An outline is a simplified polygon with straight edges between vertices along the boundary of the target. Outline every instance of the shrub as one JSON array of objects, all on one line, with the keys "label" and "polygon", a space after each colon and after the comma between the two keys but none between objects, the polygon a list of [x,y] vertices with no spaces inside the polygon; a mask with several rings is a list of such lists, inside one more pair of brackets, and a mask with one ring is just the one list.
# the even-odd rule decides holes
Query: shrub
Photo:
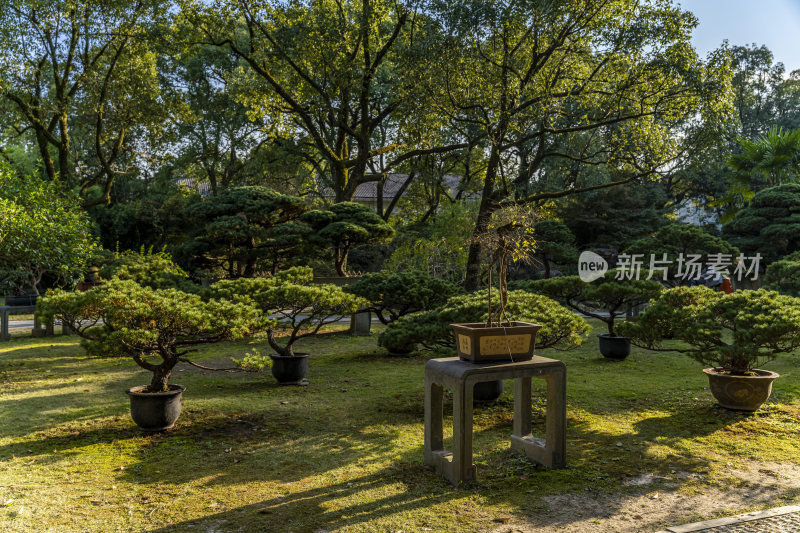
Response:
[{"label": "shrub", "polygon": [[240,299],[261,293],[282,284],[308,285],[313,281],[313,270],[308,267],[293,267],[271,276],[255,278],[240,278],[232,280],[223,280],[213,284],[209,289],[203,291],[204,297],[209,298]]},{"label": "shrub", "polygon": [[[791,353],[800,347],[800,299],[765,290],[751,291],[740,291],[730,294],[721,293],[702,286],[694,287],[680,287],[665,291],[645,311],[635,323],[630,321],[620,325],[620,332],[630,338],[633,344],[647,349],[659,351],[674,351],[686,354],[699,362],[736,375],[744,375],[782,353]],[[661,342],[666,332],[689,346],[664,347]]]},{"label": "shrub", "polygon": [[55,282],[69,286],[79,279],[86,267],[96,245],[92,233],[92,223],[76,196],[62,194],[57,183],[44,181],[37,176],[23,176],[12,170],[7,164],[0,162],[0,282],[6,290],[20,294],[27,292],[38,294],[44,276],[57,278]]},{"label": "shrub", "polygon": [[241,338],[265,329],[270,324],[254,306],[222,300],[202,301],[199,296],[172,289],[157,290],[142,286],[131,280],[113,280],[84,292],[51,291],[39,303],[38,312],[44,320],[58,318],[81,337],[84,348],[92,355],[124,355],[130,357],[141,367],[153,373],[148,392],[168,391],[168,381],[175,365],[182,361],[204,369],[186,357],[197,345]]},{"label": "shrub", "polygon": [[[486,305],[487,291],[482,290],[467,295],[457,296],[449,299],[446,305],[435,310],[416,313],[403,317],[389,325],[379,338],[379,345],[387,348],[408,346],[417,343],[429,348],[436,346],[454,347],[454,336],[449,324],[454,323],[486,322],[488,314]],[[565,350],[576,347],[583,343],[590,329],[585,320],[546,296],[518,290],[508,292],[507,312],[515,320],[531,322],[543,325],[537,334],[536,344],[538,348],[553,348]]]},{"label": "shrub", "polygon": [[[577,276],[571,276],[532,281],[525,286],[530,291],[546,295],[583,314],[603,321],[607,326],[609,335],[615,335],[614,325],[617,318],[625,314],[628,305],[638,305],[658,296],[663,288],[659,282],[644,280],[614,280],[615,273],[612,269],[604,277],[589,283],[584,282]],[[600,314],[600,310],[605,311],[609,315]]]},{"label": "shrub", "polygon": [[460,289],[453,283],[433,277],[424,272],[414,270],[398,272],[384,271],[376,273],[365,274],[358,282],[345,287],[345,291],[361,297],[369,302],[369,309],[374,312],[381,322],[386,324],[408,314],[425,310],[431,310],[444,305],[450,297],[459,293]]},{"label": "shrub", "polygon": [[765,278],[765,288],[769,290],[773,290],[787,295],[800,297],[800,252],[795,252],[778,261],[771,263],[767,268]]},{"label": "shrub", "polygon": [[146,252],[142,249],[142,252],[128,251],[116,254],[114,259],[102,266],[99,271],[101,279],[109,280],[113,279],[134,281],[139,284],[154,289],[161,289],[174,288],[188,292],[196,292],[199,288],[189,280],[188,274],[173,261],[171,256],[165,252]]}]

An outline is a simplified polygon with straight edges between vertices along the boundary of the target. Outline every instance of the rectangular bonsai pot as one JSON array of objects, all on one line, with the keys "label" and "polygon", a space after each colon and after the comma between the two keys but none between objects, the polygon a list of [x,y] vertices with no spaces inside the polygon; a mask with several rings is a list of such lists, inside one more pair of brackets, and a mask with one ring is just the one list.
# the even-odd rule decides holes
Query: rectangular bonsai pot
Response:
[{"label": "rectangular bonsai pot", "polygon": [[483,323],[472,323],[450,324],[456,336],[456,345],[459,358],[463,360],[475,363],[524,361],[532,359],[534,353],[536,332],[543,326],[526,322],[514,321],[509,323],[505,323],[498,327],[488,327]]}]

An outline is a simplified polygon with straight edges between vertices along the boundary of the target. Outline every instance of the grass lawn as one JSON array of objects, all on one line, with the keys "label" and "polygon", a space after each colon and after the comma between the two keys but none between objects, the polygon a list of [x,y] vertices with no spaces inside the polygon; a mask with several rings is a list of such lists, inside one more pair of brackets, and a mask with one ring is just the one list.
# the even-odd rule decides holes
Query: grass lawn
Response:
[{"label": "grass lawn", "polygon": [[[656,354],[635,349],[626,362],[606,362],[597,351],[595,338],[573,352],[542,351],[538,354],[565,360],[568,371],[568,468],[554,471],[535,466],[509,450],[508,437],[512,426],[510,385],[499,403],[475,410],[474,445],[479,481],[456,489],[422,465],[423,431],[423,379],[425,356],[406,358],[389,357],[376,347],[376,339],[324,336],[300,341],[298,351],[312,352],[309,387],[278,387],[270,374],[209,373],[181,365],[170,382],[186,385],[183,412],[174,430],[153,436],[141,433],[130,420],[125,388],[148,382],[148,375],[126,359],[87,358],[75,337],[21,338],[0,345],[0,531],[274,531],[285,532],[348,531],[655,531],[666,525],[800,502],[800,379],[795,359],[783,357],[767,367],[780,373],[770,402],[756,414],[731,413],[715,405],[698,364],[679,354]],[[194,359],[217,364],[266,343],[260,340],[204,347]],[[534,394],[535,431],[544,431],[542,394]],[[535,391],[542,392],[544,383],[534,379]]]}]

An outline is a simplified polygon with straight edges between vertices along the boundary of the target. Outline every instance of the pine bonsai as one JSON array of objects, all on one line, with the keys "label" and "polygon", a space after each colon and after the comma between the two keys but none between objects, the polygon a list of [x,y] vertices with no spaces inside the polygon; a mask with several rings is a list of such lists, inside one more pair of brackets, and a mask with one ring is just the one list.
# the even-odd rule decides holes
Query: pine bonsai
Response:
[{"label": "pine bonsai", "polygon": [[353,202],[342,202],[333,205],[326,209],[309,211],[302,216],[301,220],[310,226],[313,231],[308,237],[308,241],[316,246],[330,250],[333,257],[335,270],[339,276],[347,276],[347,261],[349,252],[353,246],[361,244],[387,242],[394,234],[394,229],[369,207]]},{"label": "pine bonsai", "polygon": [[262,186],[229,187],[213,197],[196,201],[188,210],[196,229],[194,236],[180,248],[179,254],[192,262],[192,270],[199,268],[221,270],[227,278],[254,277],[269,272],[275,273],[287,256],[295,255],[308,229],[294,222],[308,209],[302,198],[283,194]]},{"label": "pine bonsai", "polygon": [[104,264],[99,270],[100,279],[109,280],[114,279],[134,281],[141,285],[155,289],[175,288],[187,292],[196,292],[199,288],[196,284],[192,283],[187,273],[173,261],[172,257],[166,252],[155,252],[142,250],[141,252],[127,251],[115,254],[114,258]]},{"label": "pine bonsai", "polygon": [[356,283],[346,286],[344,290],[361,297],[369,302],[369,310],[375,313],[383,324],[387,324],[401,317],[411,313],[426,310],[431,310],[444,305],[450,297],[459,293],[460,289],[453,283],[433,277],[424,272],[412,270],[397,272],[384,271],[366,274]]},{"label": "pine bonsai", "polygon": [[625,314],[629,305],[639,305],[657,297],[662,290],[662,285],[656,281],[638,280],[614,280],[615,273],[612,269],[604,277],[589,283],[583,281],[577,276],[571,276],[532,281],[525,287],[530,291],[546,295],[583,314],[600,320],[606,324],[609,335],[615,335],[615,320]]},{"label": "pine bonsai", "polygon": [[[765,290],[735,292],[727,295],[702,286],[692,287],[679,287],[665,291],[634,322],[630,321],[620,325],[619,330],[636,345],[650,350],[680,352],[705,365],[712,366],[720,372],[736,375],[748,375],[757,367],[763,365],[782,353],[791,353],[800,348],[800,299]],[[678,345],[663,346],[662,341],[666,333],[689,346]]]},{"label": "pine bonsai", "polygon": [[[252,302],[263,316],[277,318],[269,324],[267,331],[269,344],[279,356],[295,356],[293,346],[299,339],[316,334],[326,324],[336,322],[356,312],[367,303],[360,298],[345,292],[338,286],[325,284],[307,285],[314,276],[310,268],[296,267],[269,278],[226,280],[212,285],[209,291],[210,296],[223,297],[245,302]],[[284,331],[288,334],[280,338],[275,335],[280,331]]]},{"label": "pine bonsai", "polygon": [[[488,315],[485,304],[488,291],[482,290],[471,294],[453,297],[442,307],[434,310],[411,314],[391,323],[379,338],[379,345],[388,348],[398,348],[415,344],[421,344],[429,349],[437,346],[454,347],[454,336],[449,324],[485,322]],[[541,324],[542,328],[537,333],[537,348],[554,348],[564,350],[576,347],[583,343],[590,328],[584,319],[576,315],[555,301],[545,296],[521,290],[509,291],[506,312],[516,320]]]},{"label": "pine bonsai", "polygon": [[146,392],[159,392],[169,390],[168,381],[176,364],[182,361],[201,368],[206,368],[186,358],[199,345],[241,338],[266,329],[270,324],[255,307],[243,303],[220,300],[202,301],[200,296],[173,289],[158,290],[142,286],[131,280],[112,280],[102,285],[83,292],[50,291],[39,303],[38,312],[44,320],[58,318],[83,339],[82,344],[88,353],[101,356],[122,355],[130,357],[142,368],[152,373],[152,378]]}]

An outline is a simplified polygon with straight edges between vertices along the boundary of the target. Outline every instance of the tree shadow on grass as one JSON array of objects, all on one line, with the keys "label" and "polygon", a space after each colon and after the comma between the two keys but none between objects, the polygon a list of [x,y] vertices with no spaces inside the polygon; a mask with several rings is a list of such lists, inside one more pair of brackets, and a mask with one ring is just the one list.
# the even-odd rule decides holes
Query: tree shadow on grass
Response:
[{"label": "tree shadow on grass", "polygon": [[[425,477],[431,475],[429,471],[418,464],[399,461],[381,471],[322,486],[307,489],[266,499],[255,504],[248,505],[151,530],[150,533],[158,533],[203,527],[212,523],[216,529],[224,531],[315,531],[319,529],[334,530],[346,526],[355,527],[380,518],[405,517],[411,511],[446,502],[464,495],[464,489],[455,489],[442,482],[432,491],[430,484],[425,485]],[[421,454],[421,449],[416,449],[413,454]]]}]

